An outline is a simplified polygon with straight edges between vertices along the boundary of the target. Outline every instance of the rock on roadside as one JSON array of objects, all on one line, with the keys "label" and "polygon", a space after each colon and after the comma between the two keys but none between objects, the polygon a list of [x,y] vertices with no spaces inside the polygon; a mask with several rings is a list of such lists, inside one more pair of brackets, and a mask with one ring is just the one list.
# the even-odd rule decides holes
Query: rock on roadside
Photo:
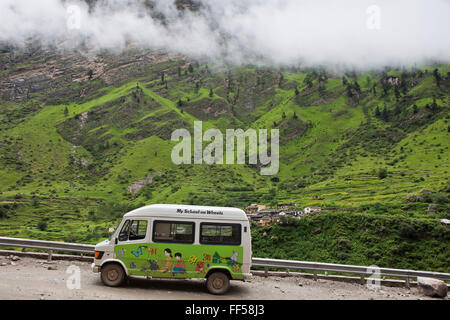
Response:
[{"label": "rock on roadside", "polygon": [[448,292],[448,288],[444,281],[439,280],[431,278],[423,277],[418,277],[417,280],[418,285],[422,293],[427,296],[444,298],[445,297],[446,297]]}]

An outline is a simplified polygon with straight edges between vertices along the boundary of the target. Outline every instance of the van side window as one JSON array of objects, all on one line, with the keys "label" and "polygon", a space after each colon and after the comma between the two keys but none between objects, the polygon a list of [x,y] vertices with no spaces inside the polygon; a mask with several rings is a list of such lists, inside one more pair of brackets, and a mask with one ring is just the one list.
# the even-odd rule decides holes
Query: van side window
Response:
[{"label": "van side window", "polygon": [[200,243],[203,244],[229,245],[241,245],[241,224],[229,224],[207,223],[201,223],[200,239]]},{"label": "van side window", "polygon": [[194,243],[195,224],[187,222],[163,221],[155,221],[153,229],[153,242],[186,243]]},{"label": "van side window", "polygon": [[119,234],[119,241],[123,242],[124,241],[131,240],[129,241],[141,240],[145,239],[147,232],[147,228],[148,224],[147,220],[127,220],[123,226]]}]

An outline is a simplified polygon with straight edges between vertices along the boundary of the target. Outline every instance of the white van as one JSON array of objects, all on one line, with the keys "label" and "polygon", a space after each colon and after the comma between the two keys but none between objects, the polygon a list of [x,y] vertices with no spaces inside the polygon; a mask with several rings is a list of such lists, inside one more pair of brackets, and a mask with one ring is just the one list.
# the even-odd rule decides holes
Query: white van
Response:
[{"label": "white van", "polygon": [[206,284],[209,291],[214,294],[224,294],[229,288],[230,280],[247,280],[251,275],[250,270],[252,254],[251,247],[251,237],[249,220],[243,210],[234,208],[177,205],[150,205],[133,211],[125,215],[121,223],[111,238],[97,245],[93,267],[93,271],[101,274],[101,278],[104,284],[110,286],[120,286],[128,276],[151,278],[170,278],[175,279],[198,278],[207,278]]}]

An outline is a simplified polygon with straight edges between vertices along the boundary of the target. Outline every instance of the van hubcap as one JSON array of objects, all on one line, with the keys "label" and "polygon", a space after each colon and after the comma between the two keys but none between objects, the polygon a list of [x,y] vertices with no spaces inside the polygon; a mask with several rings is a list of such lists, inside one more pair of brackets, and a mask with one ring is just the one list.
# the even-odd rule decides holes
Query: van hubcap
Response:
[{"label": "van hubcap", "polygon": [[119,275],[117,271],[115,270],[110,270],[109,272],[108,270],[107,276],[108,280],[113,281],[117,280]]},{"label": "van hubcap", "polygon": [[214,279],[213,283],[213,287],[216,289],[221,289],[223,287],[224,283],[222,279],[219,278],[215,278],[217,279]]}]

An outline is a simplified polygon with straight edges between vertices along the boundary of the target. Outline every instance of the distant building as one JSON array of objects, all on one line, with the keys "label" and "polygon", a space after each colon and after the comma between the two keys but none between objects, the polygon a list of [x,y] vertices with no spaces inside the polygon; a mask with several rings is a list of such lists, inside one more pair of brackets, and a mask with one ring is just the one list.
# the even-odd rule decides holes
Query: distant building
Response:
[{"label": "distant building", "polygon": [[391,76],[390,76],[386,79],[387,81],[390,85],[399,85],[400,83],[400,78]]},{"label": "distant building", "polygon": [[295,216],[300,216],[304,215],[304,212],[302,211],[294,211],[293,214]]},{"label": "distant building", "polygon": [[277,214],[283,211],[280,209],[263,209],[258,212],[258,213],[265,214]]},{"label": "distant building", "polygon": [[280,221],[280,217],[279,215],[275,215],[271,217],[271,221],[272,219],[271,223],[274,224],[279,224],[281,220]]},{"label": "distant building", "polygon": [[322,208],[317,206],[312,206],[308,207],[305,207],[303,211],[305,215],[306,214],[309,214],[318,213],[322,212]]},{"label": "distant building", "polygon": [[245,209],[245,212],[248,214],[253,214],[258,212],[258,206],[256,205],[249,205],[251,206],[247,206]]},{"label": "distant building", "polygon": [[258,225],[258,226],[265,227],[263,226],[268,226],[272,224],[272,218],[268,216],[264,216],[262,217],[257,221]]},{"label": "distant building", "polygon": [[253,214],[259,212],[267,207],[264,205],[253,204],[249,206],[248,205],[245,209],[245,212],[248,214]]},{"label": "distant building", "polygon": [[252,222],[256,222],[258,226],[258,227],[262,227],[267,226],[274,224],[279,224],[280,222],[280,216],[278,215],[258,214],[254,214],[252,215],[248,215],[250,221]]},{"label": "distant building", "polygon": [[[295,216],[299,216],[303,215],[303,211],[283,211],[282,213],[285,213],[285,215]],[[279,214],[281,215],[281,213]]]},{"label": "distant building", "polygon": [[293,207],[297,207],[297,204],[295,203],[280,203],[282,204],[278,204],[278,208],[284,210],[289,209]]},{"label": "distant building", "polygon": [[262,210],[266,209],[266,205],[257,205],[258,207],[258,212],[260,212]]}]

